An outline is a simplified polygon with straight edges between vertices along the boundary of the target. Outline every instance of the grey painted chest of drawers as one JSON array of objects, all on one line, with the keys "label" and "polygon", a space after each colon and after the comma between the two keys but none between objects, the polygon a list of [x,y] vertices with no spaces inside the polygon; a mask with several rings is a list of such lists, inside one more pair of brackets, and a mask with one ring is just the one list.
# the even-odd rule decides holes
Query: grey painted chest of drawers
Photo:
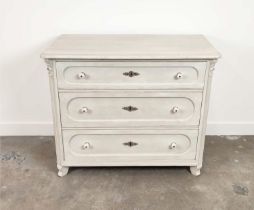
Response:
[{"label": "grey painted chest of drawers", "polygon": [[193,175],[199,175],[202,164],[209,96],[212,74],[216,62],[220,55],[209,43],[204,36],[198,35],[62,35],[47,49],[40,56],[45,59],[49,75],[53,109],[58,175],[63,176],[67,174],[69,167],[82,166],[190,166],[190,170]]}]

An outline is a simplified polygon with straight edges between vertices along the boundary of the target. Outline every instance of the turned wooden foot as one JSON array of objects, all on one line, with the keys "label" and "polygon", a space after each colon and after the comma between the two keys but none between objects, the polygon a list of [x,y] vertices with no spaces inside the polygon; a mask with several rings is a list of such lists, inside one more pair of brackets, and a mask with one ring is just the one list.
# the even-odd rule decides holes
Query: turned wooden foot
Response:
[{"label": "turned wooden foot", "polygon": [[61,177],[65,176],[68,172],[69,168],[69,167],[58,165],[57,166],[57,167],[59,171],[58,172],[58,176]]},{"label": "turned wooden foot", "polygon": [[200,173],[200,168],[199,168],[196,166],[191,166],[190,169],[191,174],[195,176],[199,176],[201,172]]}]

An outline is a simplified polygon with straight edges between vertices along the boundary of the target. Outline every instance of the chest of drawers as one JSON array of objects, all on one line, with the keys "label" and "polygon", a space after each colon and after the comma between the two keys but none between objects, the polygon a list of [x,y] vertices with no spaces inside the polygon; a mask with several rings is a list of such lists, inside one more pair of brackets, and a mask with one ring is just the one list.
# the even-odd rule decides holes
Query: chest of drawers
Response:
[{"label": "chest of drawers", "polygon": [[212,73],[216,62],[220,55],[203,36],[199,35],[62,35],[47,49],[40,56],[46,60],[49,75],[54,121],[55,139],[57,159],[58,175],[63,176],[67,174],[69,167],[82,166],[190,166],[190,170],[193,175],[199,175],[202,164],[209,96],[211,84]]}]

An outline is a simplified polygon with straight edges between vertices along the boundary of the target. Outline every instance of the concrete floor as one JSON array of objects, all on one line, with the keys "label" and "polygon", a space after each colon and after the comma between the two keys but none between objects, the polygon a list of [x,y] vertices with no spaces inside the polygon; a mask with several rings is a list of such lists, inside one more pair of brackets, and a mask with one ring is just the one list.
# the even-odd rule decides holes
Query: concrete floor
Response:
[{"label": "concrete floor", "polygon": [[185,167],[143,168],[72,168],[68,175],[62,178],[57,177],[56,173],[55,156],[53,137],[0,137],[1,147],[0,157],[1,171],[1,193],[0,204],[1,210],[35,210],[39,209],[48,210],[69,210],[73,209],[92,210],[185,210],[221,210],[225,209],[232,210],[254,210],[254,136],[207,136],[206,141],[204,163],[201,176],[197,177],[192,176]]}]

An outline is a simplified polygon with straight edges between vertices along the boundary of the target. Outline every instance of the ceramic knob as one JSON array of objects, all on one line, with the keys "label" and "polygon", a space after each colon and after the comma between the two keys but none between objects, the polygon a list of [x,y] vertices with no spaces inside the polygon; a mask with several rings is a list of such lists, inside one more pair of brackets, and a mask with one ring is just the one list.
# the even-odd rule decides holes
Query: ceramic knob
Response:
[{"label": "ceramic knob", "polygon": [[81,79],[86,79],[87,77],[87,75],[83,72],[81,72],[78,74],[78,78]]},{"label": "ceramic knob", "polygon": [[92,148],[91,147],[91,146],[89,142],[85,142],[82,146],[83,151],[84,150]]},{"label": "ceramic knob", "polygon": [[81,113],[87,113],[88,112],[88,108],[86,107],[82,107],[80,110]]},{"label": "ceramic knob", "polygon": [[176,143],[174,142],[172,142],[169,147],[171,149],[175,149],[176,147]]},{"label": "ceramic knob", "polygon": [[176,106],[172,108],[172,112],[175,113],[179,112],[180,108],[179,110],[179,107],[176,107]]},{"label": "ceramic knob", "polygon": [[176,75],[176,79],[181,79],[183,76],[184,75],[180,72],[179,71]]}]

